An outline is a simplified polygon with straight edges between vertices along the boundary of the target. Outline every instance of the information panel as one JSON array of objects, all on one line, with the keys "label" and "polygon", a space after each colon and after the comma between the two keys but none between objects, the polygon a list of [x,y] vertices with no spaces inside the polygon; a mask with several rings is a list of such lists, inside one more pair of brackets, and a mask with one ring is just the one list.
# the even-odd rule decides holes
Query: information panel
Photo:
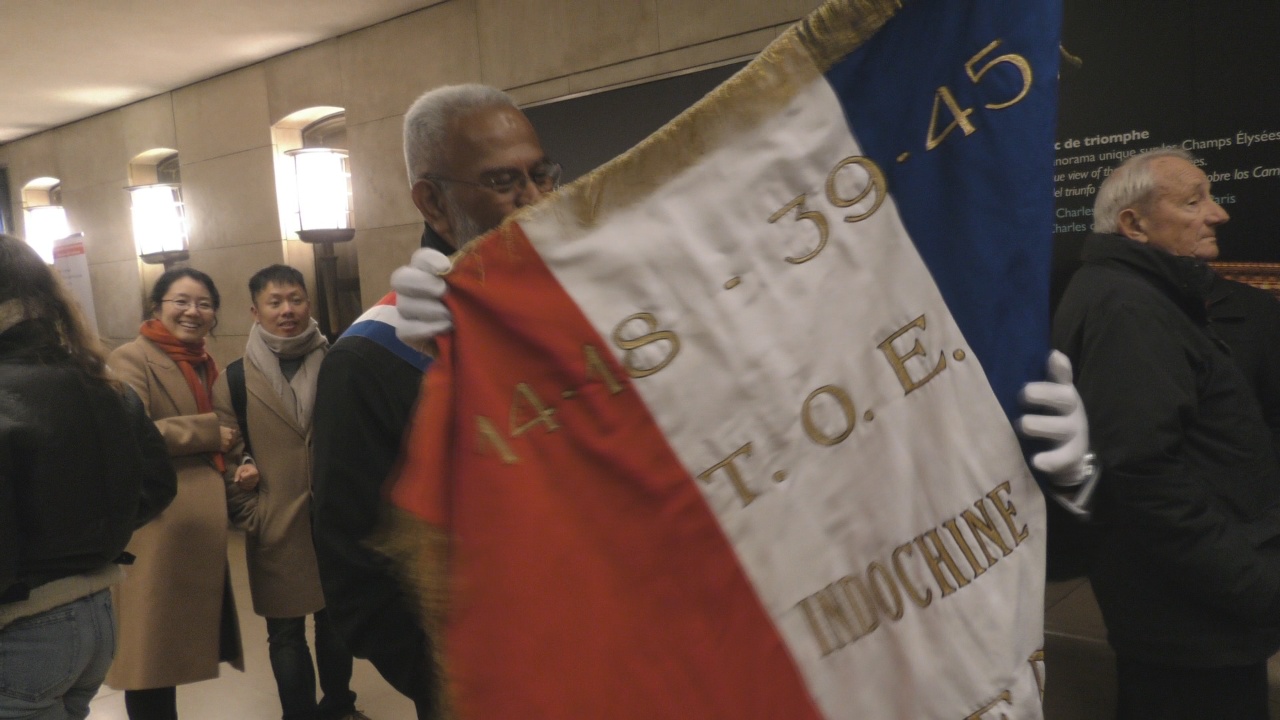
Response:
[{"label": "information panel", "polygon": [[1274,203],[1280,192],[1280,94],[1274,91],[1275,73],[1280,64],[1280,4],[1234,0],[1066,0],[1059,125],[1057,134],[1055,176],[1055,265],[1058,285],[1076,266],[1081,244],[1092,223],[1092,208],[1099,184],[1116,164],[1139,151],[1158,146],[1177,146],[1194,154],[1212,182],[1212,194],[1232,218],[1219,234],[1223,262],[1280,263],[1280,214]]}]

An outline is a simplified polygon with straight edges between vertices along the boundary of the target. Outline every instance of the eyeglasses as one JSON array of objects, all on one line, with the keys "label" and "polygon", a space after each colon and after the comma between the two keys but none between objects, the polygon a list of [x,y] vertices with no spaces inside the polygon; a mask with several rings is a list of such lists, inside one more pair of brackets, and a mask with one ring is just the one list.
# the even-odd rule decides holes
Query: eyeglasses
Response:
[{"label": "eyeglasses", "polygon": [[200,312],[205,313],[211,313],[215,311],[215,307],[211,301],[198,301],[194,302],[187,298],[177,298],[175,299],[164,299],[159,302],[164,303],[172,303],[179,311],[184,312],[194,307]]},{"label": "eyeglasses", "polygon": [[481,176],[479,181],[464,180],[433,174],[423,174],[420,179],[457,183],[480,187],[501,195],[509,195],[523,191],[530,181],[542,193],[552,192],[558,186],[563,167],[555,161],[545,160],[540,162],[527,172],[518,169],[510,168],[491,171]]}]

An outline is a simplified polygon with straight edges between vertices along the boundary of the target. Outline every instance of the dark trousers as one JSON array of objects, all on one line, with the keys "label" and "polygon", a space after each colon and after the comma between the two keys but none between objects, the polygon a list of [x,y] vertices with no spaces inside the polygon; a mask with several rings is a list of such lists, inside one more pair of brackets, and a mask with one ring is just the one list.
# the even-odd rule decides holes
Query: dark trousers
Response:
[{"label": "dark trousers", "polygon": [[171,686],[159,688],[142,690],[125,690],[124,695],[127,717],[131,720],[177,720],[176,697],[176,688]]},{"label": "dark trousers", "polygon": [[[325,610],[315,613],[316,659],[314,666],[305,633],[305,617],[287,618],[266,618],[270,661],[278,689],[284,720],[333,720],[354,712],[356,695],[349,689],[353,660],[330,622]],[[324,698],[316,703],[316,669]]]},{"label": "dark trousers", "polygon": [[1246,666],[1209,668],[1164,666],[1117,657],[1117,720],[1203,720],[1210,718],[1225,720],[1268,720],[1268,683],[1266,663],[1262,662]]}]

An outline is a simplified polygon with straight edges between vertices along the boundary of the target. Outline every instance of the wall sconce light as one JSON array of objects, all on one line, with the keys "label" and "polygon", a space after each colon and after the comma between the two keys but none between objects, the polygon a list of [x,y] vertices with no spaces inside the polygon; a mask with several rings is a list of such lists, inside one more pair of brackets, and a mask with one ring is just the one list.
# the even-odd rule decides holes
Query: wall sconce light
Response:
[{"label": "wall sconce light", "polygon": [[347,162],[347,152],[343,150],[316,147],[291,150],[286,152],[294,160],[297,205],[298,235],[305,243],[322,244],[350,241],[354,236],[351,219],[351,196],[350,175]]},{"label": "wall sconce light", "polygon": [[130,194],[134,237],[140,256],[144,262],[163,265],[167,269],[177,262],[189,258],[186,223],[180,188],[177,184],[162,183],[125,188]]},{"label": "wall sconce light", "polygon": [[30,246],[37,251],[46,264],[52,264],[54,260],[53,253],[53,245],[55,241],[71,235],[66,216],[65,209],[59,205],[38,205],[24,208],[25,239]]},{"label": "wall sconce light", "polygon": [[322,302],[318,318],[324,331],[331,336],[336,335],[335,319],[339,316],[337,258],[333,247],[334,243],[350,241],[355,234],[351,219],[351,188],[347,152],[343,150],[318,147],[285,151],[294,161],[297,210],[297,234],[301,240],[313,245],[317,272],[317,296]]}]

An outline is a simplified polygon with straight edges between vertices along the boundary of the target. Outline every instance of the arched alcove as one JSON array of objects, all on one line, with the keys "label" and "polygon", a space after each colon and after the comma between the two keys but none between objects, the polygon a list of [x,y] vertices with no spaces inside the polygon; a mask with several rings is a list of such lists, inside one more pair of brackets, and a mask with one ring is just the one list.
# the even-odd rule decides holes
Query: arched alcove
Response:
[{"label": "arched alcove", "polygon": [[128,165],[130,203],[133,234],[139,257],[146,263],[161,265],[168,268],[188,258],[188,232],[182,195],[178,152],[169,148],[156,148],[140,154],[132,159]]},{"label": "arched alcove", "polygon": [[323,331],[332,337],[341,333],[361,312],[358,262],[354,244],[347,242],[355,235],[348,160],[345,113],[342,107],[318,106],[291,113],[272,127],[276,156],[278,202],[286,262],[297,267],[311,278],[314,313]]},{"label": "arched alcove", "polygon": [[38,177],[27,182],[21,191],[24,217],[24,238],[40,255],[46,263],[53,264],[53,243],[71,234],[61,196],[61,180],[53,177]]}]

